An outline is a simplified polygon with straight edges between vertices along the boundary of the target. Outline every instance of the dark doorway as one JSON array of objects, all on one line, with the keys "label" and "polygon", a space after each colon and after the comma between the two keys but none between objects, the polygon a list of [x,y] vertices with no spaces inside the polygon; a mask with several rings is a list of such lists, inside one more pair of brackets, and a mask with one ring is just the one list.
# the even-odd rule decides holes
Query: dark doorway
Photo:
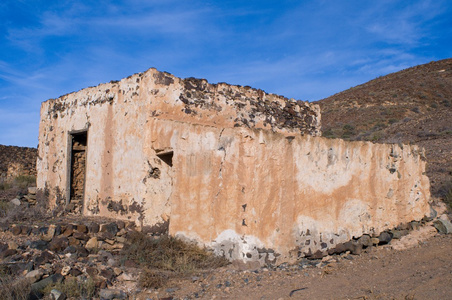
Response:
[{"label": "dark doorway", "polygon": [[71,134],[71,158],[70,181],[70,197],[68,205],[67,210],[78,214],[82,213],[83,205],[85,184],[86,166],[87,135],[87,130],[82,132],[76,133]]}]

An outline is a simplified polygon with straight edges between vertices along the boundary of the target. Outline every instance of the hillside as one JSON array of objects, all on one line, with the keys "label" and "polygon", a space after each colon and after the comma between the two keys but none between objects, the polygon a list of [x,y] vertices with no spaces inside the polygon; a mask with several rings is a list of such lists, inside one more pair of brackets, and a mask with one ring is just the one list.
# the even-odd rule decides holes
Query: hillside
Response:
[{"label": "hillside", "polygon": [[452,58],[439,61],[432,62],[407,69],[378,78],[316,102],[321,107],[322,115],[322,132],[324,136],[332,138],[341,138],[349,140],[364,140],[382,143],[394,143],[417,144],[425,148],[427,160],[427,173],[431,182],[432,195],[444,198],[452,187]]},{"label": "hillside", "polygon": [[11,146],[0,145],[0,183],[6,181],[10,181],[16,177],[21,175],[24,176],[36,176],[36,170],[37,150],[38,149],[34,148]]}]

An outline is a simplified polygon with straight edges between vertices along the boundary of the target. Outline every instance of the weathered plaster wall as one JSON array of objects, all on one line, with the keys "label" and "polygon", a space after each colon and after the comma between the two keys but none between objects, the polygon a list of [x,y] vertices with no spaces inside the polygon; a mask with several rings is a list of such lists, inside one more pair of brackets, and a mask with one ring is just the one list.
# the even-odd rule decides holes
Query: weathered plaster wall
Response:
[{"label": "weathered plaster wall", "polygon": [[[48,191],[56,206],[66,202],[68,179],[69,132],[87,129],[86,175],[83,213],[134,220],[143,225],[161,224],[169,220],[169,233],[198,241],[231,259],[274,261],[277,256],[280,261],[288,260],[291,254],[307,253],[329,248],[365,233],[377,233],[402,223],[421,218],[428,213],[429,186],[421,151],[414,146],[381,145],[361,142],[347,142],[317,137],[320,127],[320,114],[316,106],[251,89],[223,84],[211,85],[204,80],[182,79],[152,69],[120,81],[104,84],[44,102],[41,109],[40,138],[38,165],[38,188]],[[173,167],[166,164],[157,154],[173,150]]]},{"label": "weathered plaster wall", "polygon": [[320,115],[318,106],[303,102],[289,99],[247,87],[233,86],[225,84],[209,84],[206,80],[190,78],[182,79],[151,69],[144,73],[136,74],[118,82],[112,82],[89,88],[44,102],[41,108],[41,116],[38,164],[38,188],[47,190],[54,205],[61,205],[67,201],[70,146],[69,133],[75,131],[88,130],[88,138],[86,156],[85,214],[98,214],[136,220],[143,224],[153,224],[167,221],[170,211],[169,201],[173,183],[173,170],[156,156],[157,152],[170,149],[172,142],[163,139],[157,129],[152,127],[151,122],[157,119],[224,128],[253,127],[290,134],[305,134],[318,135],[320,131]]},{"label": "weathered plaster wall", "polygon": [[412,220],[418,220],[429,213],[429,181],[424,174],[425,162],[419,149],[415,146],[384,145],[361,142],[347,142],[317,137],[286,136],[261,130],[218,128],[195,125],[177,124],[155,120],[153,126],[160,129],[161,135],[172,141],[175,150],[174,167],[175,174],[171,203],[170,233],[192,239],[213,247],[220,253],[232,259],[271,261],[275,258],[274,253],[280,254],[279,260],[288,260],[290,252],[311,253],[333,247],[337,244],[365,234],[376,234]]}]

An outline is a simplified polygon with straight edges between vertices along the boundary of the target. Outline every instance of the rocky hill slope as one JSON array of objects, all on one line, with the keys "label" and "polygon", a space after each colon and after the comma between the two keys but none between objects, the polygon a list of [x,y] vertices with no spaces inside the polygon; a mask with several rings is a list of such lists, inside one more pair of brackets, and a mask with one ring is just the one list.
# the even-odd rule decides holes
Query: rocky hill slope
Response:
[{"label": "rocky hill slope", "polygon": [[428,163],[427,172],[431,182],[431,190],[433,195],[445,199],[452,188],[452,59],[446,59],[410,68],[378,78],[316,102],[321,106],[322,116],[322,132],[324,136],[332,138],[343,138],[349,140],[365,140],[382,143],[394,143],[417,144],[425,148]]},{"label": "rocky hill slope", "polygon": [[18,176],[36,176],[36,170],[37,150],[38,149],[34,148],[11,146],[0,145],[0,183],[7,181],[11,181]]}]

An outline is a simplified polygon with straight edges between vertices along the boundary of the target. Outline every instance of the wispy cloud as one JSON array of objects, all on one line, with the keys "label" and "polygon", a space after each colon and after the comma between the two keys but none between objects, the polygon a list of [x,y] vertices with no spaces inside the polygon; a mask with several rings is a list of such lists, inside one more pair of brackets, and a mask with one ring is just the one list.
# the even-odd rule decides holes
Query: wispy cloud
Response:
[{"label": "wispy cloud", "polygon": [[[27,146],[26,139],[19,141],[15,137],[20,130],[31,141],[28,145],[36,146],[39,105],[44,100],[100,83],[120,79],[153,66],[181,77],[203,77],[212,82],[223,81],[234,84],[247,85],[298,99],[316,100],[382,75],[421,63],[452,56],[452,4],[447,0],[415,0],[408,2],[384,0],[371,2],[361,1],[242,1],[238,0],[224,1],[137,0],[123,1],[106,0],[100,1],[64,1],[52,2],[38,0],[34,1],[9,1],[0,3],[0,18],[5,21],[0,23],[0,114],[1,120],[0,143],[14,143]],[[15,122],[25,118],[26,122]]]}]

